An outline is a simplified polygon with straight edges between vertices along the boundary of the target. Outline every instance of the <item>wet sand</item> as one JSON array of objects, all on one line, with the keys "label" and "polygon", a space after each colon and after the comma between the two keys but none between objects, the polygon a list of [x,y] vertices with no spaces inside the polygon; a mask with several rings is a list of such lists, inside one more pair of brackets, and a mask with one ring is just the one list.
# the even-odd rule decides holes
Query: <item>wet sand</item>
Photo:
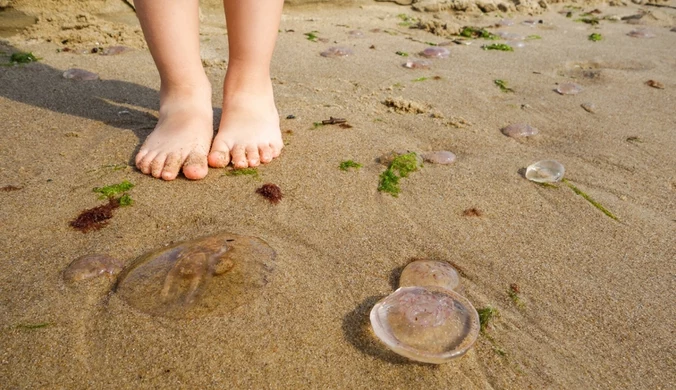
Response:
[{"label": "wet sand", "polygon": [[[399,51],[414,56],[431,42],[440,43],[449,39],[402,26],[398,13],[433,18],[387,2],[340,9],[309,7],[286,9],[273,65],[274,84],[286,145],[281,158],[258,170],[260,177],[225,175],[223,170],[211,169],[205,180],[165,182],[145,176],[133,167],[133,157],[157,119],[159,77],[134,24],[119,27],[132,51],[118,56],[80,55],[56,50],[117,44],[112,37],[103,42],[86,27],[69,43],[45,42],[46,26],[2,40],[1,52],[31,51],[41,60],[37,63],[0,69],[0,187],[15,186],[21,189],[0,192],[0,266],[0,382],[7,388],[552,388],[667,388],[674,383],[674,261],[676,257],[676,74],[673,0],[668,7],[598,7],[607,15],[631,16],[640,9],[659,11],[663,19],[647,21],[654,39],[636,39],[625,34],[640,26],[603,20],[596,28],[553,11],[532,17],[514,14],[515,25],[500,30],[540,36],[513,52],[480,50],[483,41],[449,46],[450,58],[434,61],[431,70],[404,69]],[[113,282],[105,278],[67,287],[60,273],[72,260],[88,253],[107,253],[129,262],[147,252],[175,242],[224,231],[263,238],[277,253],[275,272],[260,296],[226,316],[181,320],[153,317],[133,309],[110,291]],[[465,357],[441,366],[414,364],[385,350],[370,334],[367,315],[375,302],[394,290],[397,271],[413,256],[448,260],[462,268],[464,294],[478,309],[490,305],[501,313]],[[419,151],[451,150],[458,160],[450,166],[428,164],[402,181],[399,198],[376,191],[383,167],[374,160],[385,152],[403,149]],[[117,209],[106,228],[84,234],[68,226],[80,211],[102,204],[92,188],[131,180],[134,206]],[[201,38],[204,63],[214,87],[214,107],[220,107],[227,46],[221,14],[206,8]],[[566,178],[616,215],[616,222],[567,187],[547,188],[528,181],[519,174],[528,164],[554,158],[566,166]],[[502,135],[501,127],[524,121],[541,130],[533,139],[517,140]],[[440,15],[455,25],[487,26],[500,20],[497,15],[475,17]],[[420,114],[395,112],[382,103],[389,98],[414,102],[428,111]],[[74,66],[98,73],[101,81],[81,82],[63,79],[63,71]],[[275,206],[254,192],[268,181],[281,187],[285,197]],[[324,58],[318,54],[331,46],[349,46],[355,55],[345,58]],[[558,83],[573,81],[585,88],[579,95],[563,96],[553,92]],[[114,27],[133,19],[130,10],[111,19],[96,18],[94,25]],[[353,128],[312,125],[331,116],[346,118]],[[341,171],[338,164],[351,159],[364,165],[360,170]],[[510,284],[519,284],[521,307],[509,297]],[[515,93],[503,93],[493,80],[506,80]],[[544,24],[531,28],[517,23],[526,19],[543,19]],[[329,42],[311,42],[304,34],[312,31]],[[650,79],[664,83],[664,90],[645,85]],[[600,43],[587,40],[594,31],[604,35]],[[595,103],[595,114],[580,107],[585,102]],[[350,38],[349,30],[364,31],[364,38]]]}]

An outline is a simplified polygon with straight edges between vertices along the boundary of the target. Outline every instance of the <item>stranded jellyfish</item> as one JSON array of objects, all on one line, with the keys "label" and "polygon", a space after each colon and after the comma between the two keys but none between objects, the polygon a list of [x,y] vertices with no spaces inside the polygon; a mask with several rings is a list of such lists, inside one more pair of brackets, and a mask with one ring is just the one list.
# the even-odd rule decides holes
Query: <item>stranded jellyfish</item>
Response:
[{"label": "stranded jellyfish", "polygon": [[329,58],[342,57],[350,56],[353,55],[353,51],[349,48],[343,47],[331,47],[326,50],[325,51],[320,53],[321,56]]},{"label": "stranded jellyfish", "polygon": [[371,323],[376,336],[391,350],[410,359],[422,362],[440,364],[463,355],[475,343],[480,327],[478,314],[469,301],[454,291],[432,286],[424,287],[415,286],[411,287],[401,287],[375,305],[370,314]]},{"label": "stranded jellyfish", "polygon": [[520,34],[511,32],[500,31],[495,34],[503,39],[513,41],[522,40],[526,39],[524,38],[526,37]]},{"label": "stranded jellyfish", "polygon": [[424,161],[434,164],[446,165],[454,163],[456,159],[456,155],[449,151],[435,151],[431,152],[423,153],[422,156]]},{"label": "stranded jellyfish", "polygon": [[554,160],[542,160],[544,161],[539,161],[527,167],[525,177],[529,180],[541,183],[549,183],[561,180],[565,172],[564,166],[560,163]]},{"label": "stranded jellyfish", "polygon": [[365,35],[364,32],[363,32],[359,30],[352,30],[348,32],[348,35],[352,38],[364,38]]},{"label": "stranded jellyfish", "polygon": [[652,32],[649,30],[642,28],[638,29],[635,29],[626,34],[631,37],[638,38],[654,38],[656,35]]},{"label": "stranded jellyfish", "polygon": [[72,68],[67,70],[63,72],[63,77],[67,79],[80,80],[90,81],[99,79],[99,76],[95,73],[82,69]]},{"label": "stranded jellyfish", "polygon": [[562,95],[572,95],[580,93],[583,89],[580,85],[573,83],[562,83],[557,86],[556,91],[558,93]]},{"label": "stranded jellyfish", "polygon": [[399,287],[422,286],[434,286],[444,288],[448,290],[455,290],[459,285],[460,281],[458,273],[451,265],[445,262],[429,260],[417,260],[408,264],[403,270],[400,277],[399,282]]},{"label": "stranded jellyfish", "polygon": [[417,60],[411,59],[406,62],[403,66],[410,69],[428,69],[431,67],[431,63],[432,64],[430,60],[421,59]]},{"label": "stranded jellyfish", "polygon": [[70,263],[63,273],[63,278],[67,283],[71,283],[93,278],[101,275],[112,276],[116,275],[125,267],[123,262],[107,255],[99,254],[90,254],[78,258]]},{"label": "stranded jellyfish", "polygon": [[420,51],[420,55],[429,58],[445,58],[449,57],[450,53],[450,52],[447,48],[443,47],[436,46],[432,46],[425,49],[421,52]]},{"label": "stranded jellyfish", "polygon": [[439,364],[463,355],[475,343],[480,327],[478,313],[468,300],[453,290],[459,286],[459,277],[457,271],[446,262],[426,260],[416,260],[405,267],[401,274],[399,288],[393,293],[376,304],[369,315],[374,334],[392,351],[413,360],[429,363]]},{"label": "stranded jellyfish", "polygon": [[274,267],[275,252],[263,241],[258,238],[223,233],[197,239],[178,243],[141,256],[121,274],[116,287],[116,293],[131,306],[148,314],[173,318],[192,318],[210,315],[222,315],[256,298],[268,282]]},{"label": "stranded jellyfish", "polygon": [[510,40],[506,41],[506,44],[514,48],[522,48],[526,47],[526,43],[520,40]]},{"label": "stranded jellyfish", "polygon": [[520,138],[533,136],[539,133],[538,129],[527,124],[521,123],[517,124],[513,124],[505,127],[500,130],[505,135],[514,138]]}]

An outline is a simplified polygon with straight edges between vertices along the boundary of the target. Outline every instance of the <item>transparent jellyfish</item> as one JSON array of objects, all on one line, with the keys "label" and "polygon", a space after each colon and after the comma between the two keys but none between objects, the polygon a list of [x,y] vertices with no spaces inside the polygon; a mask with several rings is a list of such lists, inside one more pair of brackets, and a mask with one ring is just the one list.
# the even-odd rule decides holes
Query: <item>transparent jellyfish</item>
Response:
[{"label": "transparent jellyfish", "polygon": [[516,124],[513,124],[505,127],[500,130],[505,135],[513,138],[517,138],[530,137],[538,134],[539,130],[536,128],[524,123],[520,123]]},{"label": "transparent jellyfish", "polygon": [[560,181],[563,177],[565,170],[564,166],[560,163],[554,160],[543,160],[530,165],[527,167],[525,175],[528,180],[541,183],[548,183]]},{"label": "transparent jellyfish", "polygon": [[210,315],[222,315],[251,301],[261,293],[263,288],[268,282],[274,267],[275,252],[263,241],[257,238],[222,233],[202,238],[183,242],[141,256],[123,272],[119,279],[115,290],[118,295],[131,306],[148,314],[173,318],[192,318]]},{"label": "transparent jellyfish", "polygon": [[427,69],[431,68],[432,62],[429,60],[422,59],[414,60],[415,59],[411,59],[406,62],[403,66],[410,69]]},{"label": "transparent jellyfish", "polygon": [[71,283],[93,278],[104,275],[109,276],[113,276],[117,274],[125,267],[123,262],[110,256],[103,254],[90,254],[78,258],[70,263],[63,273],[63,278],[67,283]]},{"label": "transparent jellyfish", "polygon": [[446,165],[454,163],[456,159],[456,155],[449,151],[432,151],[434,152],[429,152],[422,154],[423,160],[428,163]]},{"label": "transparent jellyfish", "polygon": [[425,260],[417,260],[408,264],[402,271],[399,281],[399,287],[422,286],[434,286],[444,288],[448,290],[456,290],[460,283],[460,279],[458,273],[450,264],[441,261]]},{"label": "transparent jellyfish", "polygon": [[478,314],[469,301],[454,291],[432,286],[424,287],[415,286],[411,287],[401,287],[393,293],[376,304],[370,314],[370,320],[376,336],[392,351],[413,360],[429,363],[440,364],[463,355],[469,350],[476,340],[480,327]]},{"label": "transparent jellyfish", "polygon": [[344,57],[350,56],[354,54],[352,50],[350,48],[342,47],[331,47],[326,50],[325,51],[320,53],[321,56],[329,58]]},{"label": "transparent jellyfish", "polygon": [[99,76],[95,73],[82,69],[72,68],[67,70],[63,72],[63,77],[67,79],[80,80],[86,81],[97,80],[99,79]]},{"label": "transparent jellyfish", "polygon": [[432,46],[425,49],[421,52],[420,51],[420,55],[429,58],[445,58],[449,57],[450,53],[450,52],[447,48],[443,47],[436,46]]},{"label": "transparent jellyfish", "polygon": [[557,86],[556,91],[558,93],[562,95],[572,95],[580,93],[584,89],[579,85],[574,83],[570,83],[566,82],[568,83],[562,83]]},{"label": "transparent jellyfish", "polygon": [[627,34],[628,36],[636,38],[654,38],[656,35],[651,31],[647,29],[643,28],[639,28],[631,31]]}]

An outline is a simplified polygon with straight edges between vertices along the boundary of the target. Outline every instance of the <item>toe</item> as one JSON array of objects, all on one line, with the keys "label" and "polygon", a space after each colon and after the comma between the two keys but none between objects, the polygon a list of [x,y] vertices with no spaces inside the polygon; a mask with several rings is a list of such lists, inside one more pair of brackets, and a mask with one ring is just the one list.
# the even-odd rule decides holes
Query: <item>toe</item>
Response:
[{"label": "toe", "polygon": [[161,175],[162,179],[167,180],[173,180],[176,178],[181,167],[181,154],[176,152],[175,152],[168,155],[164,165],[164,168]]},{"label": "toe", "polygon": [[141,163],[146,155],[147,155],[149,151],[146,149],[140,149],[135,158],[135,163],[137,167],[137,168],[141,169]]},{"label": "toe", "polygon": [[230,153],[226,146],[226,150],[215,150],[214,151],[212,147],[212,152],[208,156],[208,162],[209,166],[216,168],[222,168],[228,165],[230,161]]},{"label": "toe", "polygon": [[260,145],[259,148],[260,162],[263,163],[269,163],[274,158],[272,148],[268,145]]},{"label": "toe", "polygon": [[282,142],[278,143],[274,143],[274,142],[269,144],[272,152],[273,158],[278,158],[281,153],[281,151],[284,146]]},{"label": "toe", "polygon": [[258,147],[255,145],[250,145],[245,148],[246,152],[247,159],[249,167],[255,167],[259,165],[260,165],[260,157]]},{"label": "toe", "polygon": [[205,154],[193,151],[188,156],[183,165],[183,172],[185,176],[189,179],[196,180],[204,178],[208,172],[207,157]]},{"label": "toe", "polygon": [[246,152],[244,147],[240,145],[236,145],[232,150],[232,162],[235,168],[248,168],[248,163],[246,157]]},{"label": "toe", "polygon": [[161,176],[167,157],[167,155],[163,153],[160,153],[154,158],[150,164],[151,175],[156,178],[158,178]]},{"label": "toe", "polygon": [[136,166],[145,174],[150,174],[151,172],[151,165],[157,155],[158,154],[153,152],[149,152],[145,154],[145,155]]}]

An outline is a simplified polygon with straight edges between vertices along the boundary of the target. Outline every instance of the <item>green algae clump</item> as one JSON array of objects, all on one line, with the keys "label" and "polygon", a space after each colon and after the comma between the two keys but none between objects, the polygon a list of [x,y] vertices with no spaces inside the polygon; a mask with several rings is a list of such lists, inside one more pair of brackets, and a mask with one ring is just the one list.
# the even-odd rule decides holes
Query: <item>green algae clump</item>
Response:
[{"label": "green algae clump", "polygon": [[242,169],[237,169],[227,170],[225,174],[225,175],[230,176],[252,176],[257,178],[259,175],[258,169],[254,168],[240,168]]},{"label": "green algae clump", "polygon": [[468,38],[480,38],[484,39],[495,40],[501,38],[482,28],[475,27],[469,26],[464,26],[458,35]]},{"label": "green algae clump", "polygon": [[507,86],[507,81],[505,80],[497,79],[495,80],[494,81],[495,85],[499,87],[501,91],[506,93],[513,92],[515,91],[511,88]]},{"label": "green algae clump", "polygon": [[512,47],[509,45],[502,43],[495,43],[493,44],[481,46],[483,50],[490,50],[509,51],[514,51]]},{"label": "green algae clump", "polygon": [[101,199],[111,198],[118,194],[123,193],[129,190],[135,185],[126,180],[121,183],[102,187],[96,187],[92,190],[95,192],[101,194],[99,197]]},{"label": "green algae clump", "polygon": [[346,161],[342,161],[339,166],[339,169],[343,171],[347,171],[351,168],[353,168],[358,169],[362,167],[362,164],[360,164],[352,160],[348,160]]},{"label": "green algae clump", "polygon": [[388,193],[397,198],[401,190],[399,183],[400,179],[407,177],[410,173],[418,170],[421,165],[419,158],[415,152],[397,155],[391,162],[388,167],[380,176],[380,182],[378,187],[378,191]]},{"label": "green algae clump", "polygon": [[603,39],[601,34],[599,33],[593,33],[589,35],[588,39],[591,41],[595,42],[599,41]]},{"label": "green algae clump", "polygon": [[11,55],[10,60],[11,63],[20,64],[24,64],[33,62],[37,62],[39,59],[35,57],[33,53],[29,52],[16,52]]}]

